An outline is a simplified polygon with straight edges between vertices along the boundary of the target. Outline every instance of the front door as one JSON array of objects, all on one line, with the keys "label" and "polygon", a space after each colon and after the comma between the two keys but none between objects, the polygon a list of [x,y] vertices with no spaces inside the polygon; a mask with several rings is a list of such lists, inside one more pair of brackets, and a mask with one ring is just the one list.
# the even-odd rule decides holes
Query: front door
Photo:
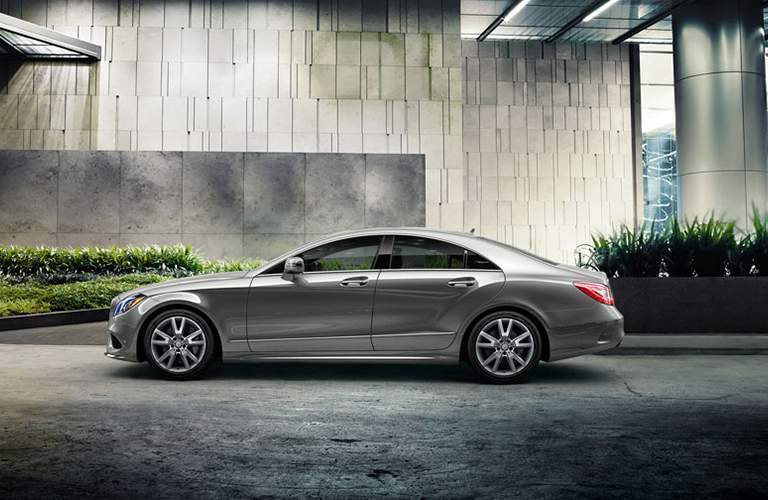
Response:
[{"label": "front door", "polygon": [[252,281],[248,299],[247,335],[251,351],[260,352],[331,353],[341,351],[372,351],[370,333],[374,295],[380,271],[373,267],[382,237],[374,236],[345,239],[321,245],[297,255],[305,260],[305,272],[291,281],[284,280],[281,272],[256,276]]},{"label": "front door", "polygon": [[389,269],[382,270],[377,287],[372,330],[372,341],[375,351],[420,351],[446,349],[453,341],[457,332],[469,314],[491,300],[503,287],[505,280],[504,273],[491,262],[472,252],[453,244],[429,238],[413,236],[395,236]]}]

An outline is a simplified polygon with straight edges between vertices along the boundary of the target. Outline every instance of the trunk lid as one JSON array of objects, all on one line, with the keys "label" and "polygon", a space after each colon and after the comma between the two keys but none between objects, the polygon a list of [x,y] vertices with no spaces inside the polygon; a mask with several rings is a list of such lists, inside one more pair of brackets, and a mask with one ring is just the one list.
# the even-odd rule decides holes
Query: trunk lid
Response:
[{"label": "trunk lid", "polygon": [[591,281],[596,281],[606,285],[610,286],[609,280],[607,276],[604,272],[587,269],[578,267],[573,265],[565,264],[558,264],[557,267],[567,270],[577,276],[582,278],[587,278]]}]

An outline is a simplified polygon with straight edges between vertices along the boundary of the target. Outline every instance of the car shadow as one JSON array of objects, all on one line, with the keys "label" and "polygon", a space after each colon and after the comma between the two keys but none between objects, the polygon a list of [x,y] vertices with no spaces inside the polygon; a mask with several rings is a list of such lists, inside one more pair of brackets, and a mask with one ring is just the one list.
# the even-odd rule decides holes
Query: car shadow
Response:
[{"label": "car shadow", "polygon": [[[252,380],[317,381],[355,381],[364,382],[385,381],[444,382],[477,384],[478,380],[468,364],[437,364],[338,362],[255,362],[231,361],[217,366],[206,374],[205,380]],[[591,366],[586,362],[571,362],[564,363],[541,363],[529,381],[539,384],[574,384],[604,382],[613,379],[611,371],[604,368]],[[111,373],[114,377],[132,379],[160,379],[146,363],[116,367]]]}]

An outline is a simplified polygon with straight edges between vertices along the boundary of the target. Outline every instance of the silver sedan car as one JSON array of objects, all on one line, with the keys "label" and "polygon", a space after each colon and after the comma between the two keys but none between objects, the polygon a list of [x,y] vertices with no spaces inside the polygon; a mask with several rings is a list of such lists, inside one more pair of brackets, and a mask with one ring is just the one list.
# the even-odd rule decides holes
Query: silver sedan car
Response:
[{"label": "silver sedan car", "polygon": [[623,338],[623,317],[615,307],[606,275],[552,262],[507,245],[474,235],[417,228],[385,228],[338,233],[297,248],[252,271],[215,274],[168,281],[127,292],[113,299],[108,326],[106,356],[122,360],[146,361],[164,377],[178,380],[199,377],[216,361],[224,359],[295,360],[467,361],[482,380],[494,383],[513,383],[523,379],[542,361],[553,361],[617,347]]}]

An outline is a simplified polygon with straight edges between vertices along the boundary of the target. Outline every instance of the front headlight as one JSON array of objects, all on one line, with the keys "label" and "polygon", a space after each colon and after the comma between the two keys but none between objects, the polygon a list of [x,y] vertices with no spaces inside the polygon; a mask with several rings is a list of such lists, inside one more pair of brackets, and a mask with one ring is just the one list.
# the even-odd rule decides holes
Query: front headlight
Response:
[{"label": "front headlight", "polygon": [[135,294],[124,298],[117,303],[115,307],[113,316],[117,316],[126,312],[130,310],[147,298],[144,294]]}]

